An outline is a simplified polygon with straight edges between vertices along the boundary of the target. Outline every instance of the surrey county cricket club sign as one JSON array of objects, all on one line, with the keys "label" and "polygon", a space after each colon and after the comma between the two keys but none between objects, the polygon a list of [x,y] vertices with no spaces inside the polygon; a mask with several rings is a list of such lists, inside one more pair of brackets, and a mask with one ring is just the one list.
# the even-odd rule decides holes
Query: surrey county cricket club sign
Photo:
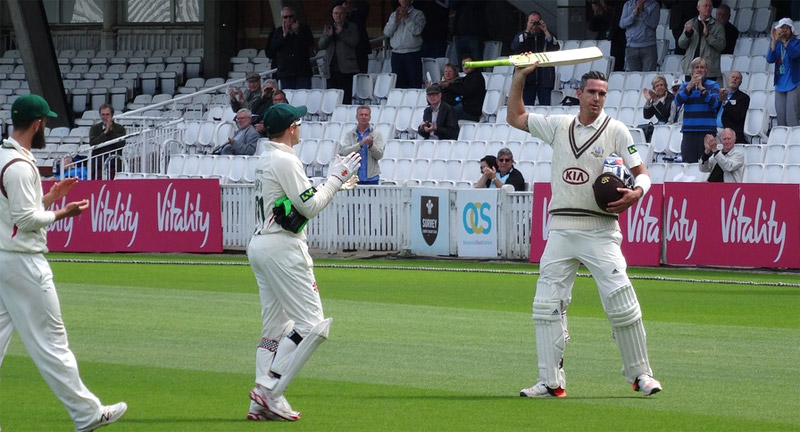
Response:
[{"label": "surrey county cricket club sign", "polygon": [[413,188],[411,200],[412,205],[410,223],[410,243],[412,253],[431,255],[442,255],[446,256],[450,254],[449,203],[449,190],[440,188],[436,189],[430,188]]},{"label": "surrey county cricket club sign", "polygon": [[[89,208],[79,216],[58,221],[48,227],[48,248],[52,251],[97,252],[203,252],[214,253],[222,251],[222,238],[219,182],[215,179],[173,179],[160,180],[82,181],[76,184],[67,196],[53,204],[53,210],[62,207],[68,202],[86,199],[90,201]],[[43,182],[43,191],[48,191],[54,182]]]}]

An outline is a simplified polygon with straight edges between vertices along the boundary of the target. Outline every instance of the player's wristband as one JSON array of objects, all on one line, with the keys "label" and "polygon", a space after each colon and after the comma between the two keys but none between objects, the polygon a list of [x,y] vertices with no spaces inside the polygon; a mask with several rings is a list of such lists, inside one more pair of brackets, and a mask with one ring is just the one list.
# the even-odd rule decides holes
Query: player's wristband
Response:
[{"label": "player's wristband", "polygon": [[641,187],[643,191],[643,195],[642,196],[646,195],[649,190],[651,186],[651,180],[648,174],[640,174],[635,177],[634,182],[634,188]]}]

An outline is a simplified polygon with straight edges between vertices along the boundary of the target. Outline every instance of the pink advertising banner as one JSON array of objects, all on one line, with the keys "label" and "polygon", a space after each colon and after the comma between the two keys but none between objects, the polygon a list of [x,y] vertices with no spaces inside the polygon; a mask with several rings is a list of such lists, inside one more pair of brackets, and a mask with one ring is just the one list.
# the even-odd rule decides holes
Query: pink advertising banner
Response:
[{"label": "pink advertising banner", "polygon": [[[660,186],[656,184],[643,199],[620,215],[619,220],[623,241],[621,247],[628,265],[656,266],[660,264],[661,235],[663,196]],[[534,183],[533,189],[532,228],[531,237],[530,262],[539,262],[546,243],[550,217],[547,210],[551,197],[550,183]]]},{"label": "pink advertising banner", "polygon": [[[87,252],[194,252],[217,253],[222,251],[220,188],[217,179],[172,179],[160,180],[80,181],[65,198],[53,204],[54,209],[73,201],[88,199],[91,206],[78,217],[63,219],[51,225],[48,230],[48,248],[52,251]],[[48,192],[54,182],[43,182],[43,191]]]},{"label": "pink advertising banner", "polygon": [[664,183],[664,219],[666,250],[665,263],[679,265],[710,265],[756,267],[800,268],[800,185],[793,184]]}]

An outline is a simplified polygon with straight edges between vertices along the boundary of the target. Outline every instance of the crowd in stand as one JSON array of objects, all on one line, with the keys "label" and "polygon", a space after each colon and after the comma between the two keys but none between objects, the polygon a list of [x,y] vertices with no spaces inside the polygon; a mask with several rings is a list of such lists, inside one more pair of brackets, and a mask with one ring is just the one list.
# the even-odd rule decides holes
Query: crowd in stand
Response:
[{"label": "crowd in stand", "polygon": [[[669,9],[669,24],[674,40],[674,53],[682,56],[680,66],[684,76],[668,81],[664,75],[657,75],[652,82],[652,89],[642,89],[642,117],[654,124],[680,124],[683,140],[679,162],[702,162],[707,150],[707,137],[725,129],[732,129],[735,143],[748,143],[744,128],[750,100],[742,85],[742,71],[722,69],[720,57],[733,52],[741,31],[731,23],[732,8],[718,0],[703,0],[686,2],[646,0],[590,0],[587,5],[588,28],[597,33],[597,38],[610,40],[614,71],[660,73],[656,29],[663,17],[662,9]],[[426,89],[428,106],[416,130],[421,138],[457,139],[460,122],[486,120],[481,114],[487,87],[484,71],[464,67],[464,62],[482,57],[490,5],[480,1],[422,1],[400,0],[385,21],[382,32],[391,48],[391,72],[396,75],[396,88]],[[298,20],[294,8],[284,7],[281,11],[281,23],[269,34],[264,51],[278,72],[265,82],[258,73],[248,74],[245,89],[230,88],[230,106],[236,117],[237,128],[229,143],[218,143],[217,154],[253,155],[256,150],[252,140],[267,136],[262,124],[263,113],[274,103],[286,100],[283,90],[312,88],[312,57],[315,43],[311,27]],[[320,71],[328,87],[344,90],[343,104],[353,103],[353,80],[355,75],[368,70],[370,48],[366,28],[370,4],[365,1],[334,1],[331,5],[331,24],[324,26],[315,45],[326,53]],[[769,27],[770,51],[761,53],[774,68],[774,95],[778,126],[800,126],[800,43],[795,35],[796,4],[774,0],[770,5],[777,17],[786,16]],[[529,13],[523,29],[505,43],[513,53],[562,50],[563,43],[538,11]],[[523,96],[526,106],[559,104],[550,97],[558,86],[557,69],[540,68],[527,77]],[[462,65],[445,63],[441,79],[434,82],[422,72],[422,58],[443,58],[449,42],[455,46]]]}]

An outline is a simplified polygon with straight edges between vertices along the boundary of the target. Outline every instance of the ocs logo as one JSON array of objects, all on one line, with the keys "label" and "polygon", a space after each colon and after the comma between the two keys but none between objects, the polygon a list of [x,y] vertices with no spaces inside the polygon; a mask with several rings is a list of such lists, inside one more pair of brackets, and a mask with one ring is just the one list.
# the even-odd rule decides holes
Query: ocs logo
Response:
[{"label": "ocs logo", "polygon": [[474,203],[470,202],[465,205],[462,215],[462,223],[465,230],[468,234],[482,234],[487,235],[491,232],[492,226],[492,221],[488,214],[491,209],[491,205],[487,203],[476,202]]}]

